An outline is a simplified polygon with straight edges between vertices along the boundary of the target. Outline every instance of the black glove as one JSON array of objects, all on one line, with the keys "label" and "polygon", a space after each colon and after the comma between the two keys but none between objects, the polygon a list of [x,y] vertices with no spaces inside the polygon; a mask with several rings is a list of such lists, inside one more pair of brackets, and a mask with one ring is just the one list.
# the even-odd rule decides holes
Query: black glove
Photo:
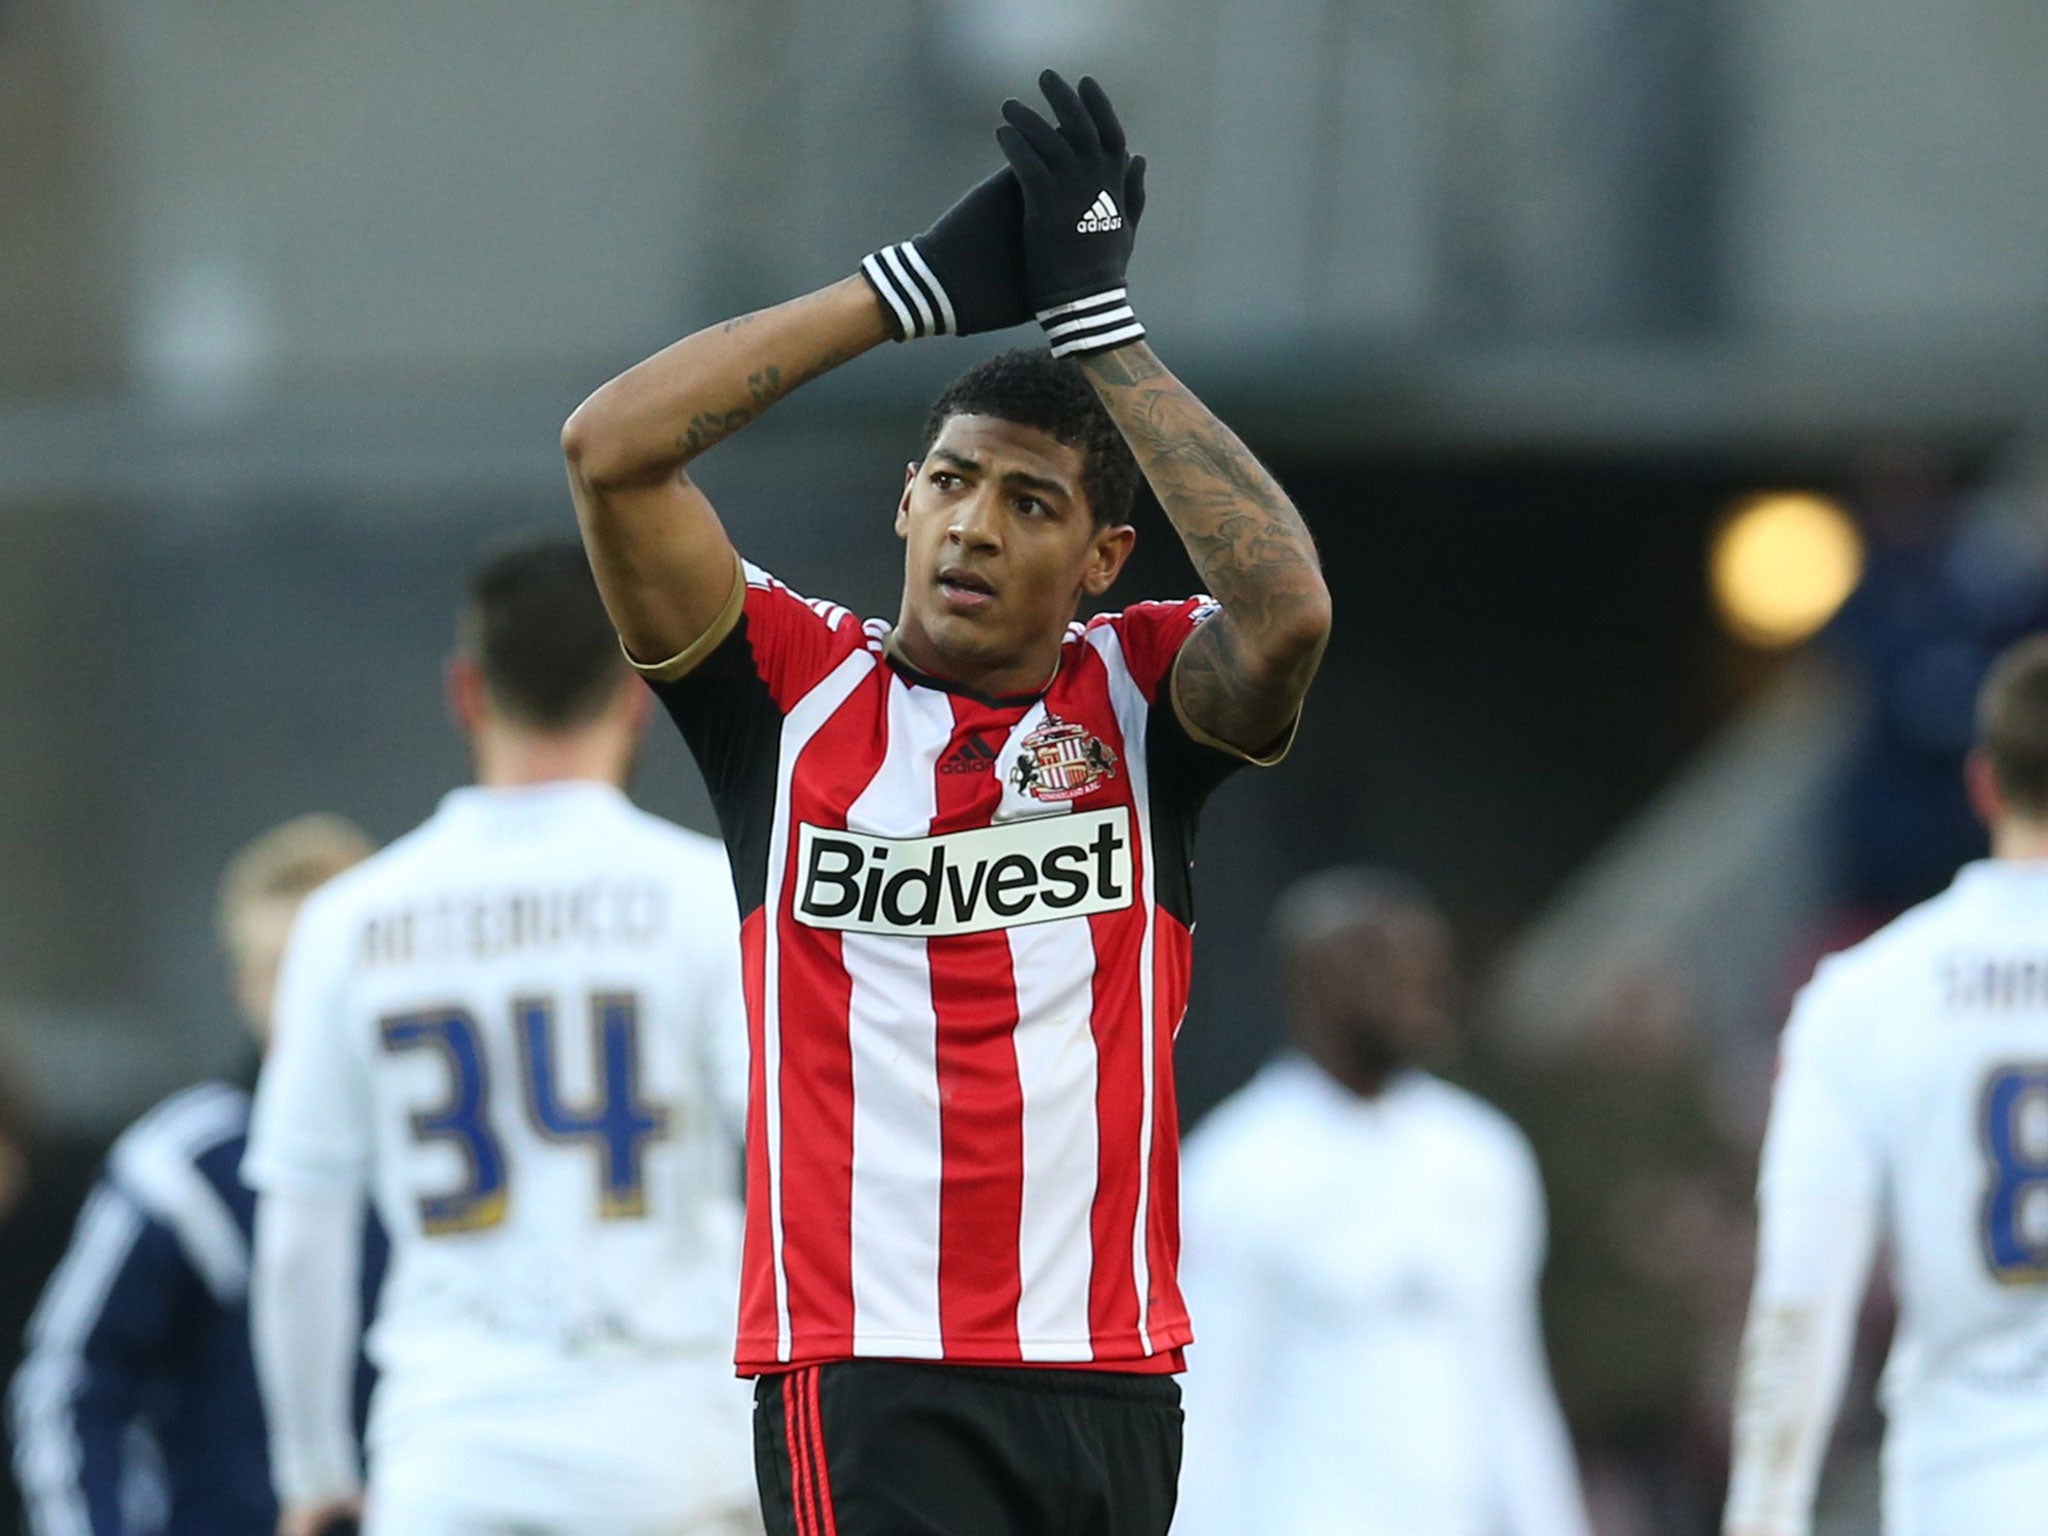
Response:
[{"label": "black glove", "polygon": [[1019,325],[1033,316],[1024,302],[1021,241],[1023,202],[1013,175],[1005,168],[977,184],[921,235],[865,257],[860,269],[882,301],[900,340],[936,334],[969,335]]},{"label": "black glove", "polygon": [[1023,281],[1026,300],[1048,334],[1055,357],[1104,351],[1145,335],[1128,302],[1124,280],[1144,202],[1144,159],[1128,155],[1123,130],[1102,88],[1090,77],[1082,77],[1078,92],[1050,69],[1040,76],[1039,84],[1058,121],[1057,129],[1015,98],[1003,104],[1005,123],[995,133],[1023,194]]}]

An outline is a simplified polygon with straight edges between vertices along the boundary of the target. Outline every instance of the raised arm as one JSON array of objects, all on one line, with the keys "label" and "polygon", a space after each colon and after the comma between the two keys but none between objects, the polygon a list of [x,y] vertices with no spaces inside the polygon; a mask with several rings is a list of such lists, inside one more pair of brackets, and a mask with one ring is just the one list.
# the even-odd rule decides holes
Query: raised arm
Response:
[{"label": "raised arm", "polygon": [[1222,606],[1185,644],[1175,665],[1175,702],[1187,724],[1228,745],[1255,756],[1271,748],[1294,721],[1324,650],[1331,621],[1330,599],[1311,536],[1290,498],[1238,438],[1141,341],[1083,358],[1081,366],[1127,440],[1207,590]]},{"label": "raised arm", "polygon": [[696,456],[746,425],[793,389],[890,338],[894,332],[875,289],[858,274],[797,299],[702,330],[668,347],[605,384],[579,406],[566,422],[561,439],[579,524],[601,594],[630,654],[644,663],[659,663],[684,651],[714,626],[736,589],[736,555],[714,509],[685,471]]},{"label": "raised arm", "polygon": [[1128,442],[1209,591],[1222,606],[1184,646],[1175,664],[1174,697],[1184,721],[1199,733],[1255,757],[1271,750],[1293,722],[1326,644],[1331,608],[1312,540],[1287,495],[1237,438],[1153,355],[1129,300],[1124,276],[1145,202],[1144,157],[1129,155],[1123,128],[1100,85],[1084,76],[1077,89],[1048,70],[1039,81],[1057,125],[1015,100],[1005,102],[997,139],[1022,191],[1024,276],[1027,301],[1045,329],[1055,356],[1075,357]]},{"label": "raised arm", "polygon": [[1006,170],[977,183],[921,235],[865,257],[860,273],[798,299],[714,326],[677,342],[601,387],[570,416],[561,435],[578,519],[601,592],[630,654],[648,664],[675,658],[712,630],[737,594],[736,556],[718,517],[685,470],[694,457],[745,426],[785,394],[884,341],[938,334],[968,335],[1005,328],[1030,318],[1021,298],[1018,188]]}]

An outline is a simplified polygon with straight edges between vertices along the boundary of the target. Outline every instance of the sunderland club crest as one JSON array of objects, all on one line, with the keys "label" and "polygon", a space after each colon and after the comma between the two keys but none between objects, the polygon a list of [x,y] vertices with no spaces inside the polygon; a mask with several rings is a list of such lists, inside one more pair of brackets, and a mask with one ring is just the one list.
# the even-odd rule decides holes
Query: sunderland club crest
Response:
[{"label": "sunderland club crest", "polygon": [[1024,738],[1010,772],[1010,782],[1017,791],[1044,802],[1068,802],[1088,793],[1116,772],[1117,760],[1114,751],[1083,726],[1051,717]]}]

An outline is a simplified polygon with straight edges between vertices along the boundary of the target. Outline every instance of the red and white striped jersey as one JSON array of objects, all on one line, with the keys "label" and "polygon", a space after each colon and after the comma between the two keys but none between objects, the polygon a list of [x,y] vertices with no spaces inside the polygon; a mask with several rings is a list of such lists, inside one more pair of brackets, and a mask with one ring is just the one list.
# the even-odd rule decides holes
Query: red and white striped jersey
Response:
[{"label": "red and white striped jersey", "polygon": [[1200,802],[1242,759],[1190,738],[1165,683],[1181,644],[1214,607],[1207,599],[1143,604],[1069,628],[1056,674],[1042,694],[984,698],[915,671],[884,649],[887,624],[802,598],[750,565],[731,629],[649,674],[704,770],[734,866],[751,1037],[747,1218],[737,1350],[743,1374],[858,1356],[1174,1370],[1191,1331],[1176,1281],[1178,1153],[1171,1041],[1187,1004],[1191,955],[1190,852]]}]

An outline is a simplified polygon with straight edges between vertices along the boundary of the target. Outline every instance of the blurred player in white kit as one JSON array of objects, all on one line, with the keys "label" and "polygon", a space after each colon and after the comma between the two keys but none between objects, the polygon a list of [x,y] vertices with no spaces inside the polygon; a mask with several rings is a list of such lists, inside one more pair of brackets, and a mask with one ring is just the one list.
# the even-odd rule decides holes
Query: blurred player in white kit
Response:
[{"label": "blurred player in white kit", "polygon": [[[749,1394],[730,1369],[741,1216],[736,1153],[746,1065],[734,902],[721,848],[636,809],[623,794],[651,700],[628,669],[579,547],[551,541],[507,551],[474,578],[448,693],[471,749],[476,785],[451,792],[429,821],[315,896],[295,926],[280,985],[273,1052],[259,1085],[245,1173],[260,1195],[251,1311],[286,1536],[306,1536],[354,1518],[386,1536],[662,1536],[754,1530]],[[370,1411],[367,1497],[349,1443],[347,1411],[357,1234],[366,1195],[390,1232],[393,1256],[368,1345],[381,1373]]]},{"label": "blurred player in white kit", "polygon": [[1888,1423],[1881,1464],[1885,1536],[2027,1536],[2048,1531],[2048,636],[2018,644],[1994,666],[1978,698],[1977,742],[1966,769],[1972,800],[1991,833],[1991,858],[1964,867],[1950,888],[1851,949],[1824,961],[1796,1002],[1785,1033],[1761,1172],[1759,1257],[1737,1394],[1734,1458],[1724,1529],[1733,1536],[1804,1536],[1849,1357],[1854,1323],[1879,1235],[1887,1238],[1900,1317],[1882,1388]]},{"label": "blurred player in white kit", "polygon": [[1186,1144],[1183,1279],[1200,1327],[1185,1380],[1186,1450],[1175,1536],[1589,1536],[1569,1441],[1548,1377],[1536,1299],[1545,1246],[1545,1204],[1533,1155],[1517,1127],[1488,1104],[1425,1071],[1453,1033],[1453,976],[1449,930],[1426,892],[1389,872],[1338,869],[1300,881],[1281,901],[1276,924],[1284,950],[1293,1052],[1270,1064],[1199,1127]]}]

